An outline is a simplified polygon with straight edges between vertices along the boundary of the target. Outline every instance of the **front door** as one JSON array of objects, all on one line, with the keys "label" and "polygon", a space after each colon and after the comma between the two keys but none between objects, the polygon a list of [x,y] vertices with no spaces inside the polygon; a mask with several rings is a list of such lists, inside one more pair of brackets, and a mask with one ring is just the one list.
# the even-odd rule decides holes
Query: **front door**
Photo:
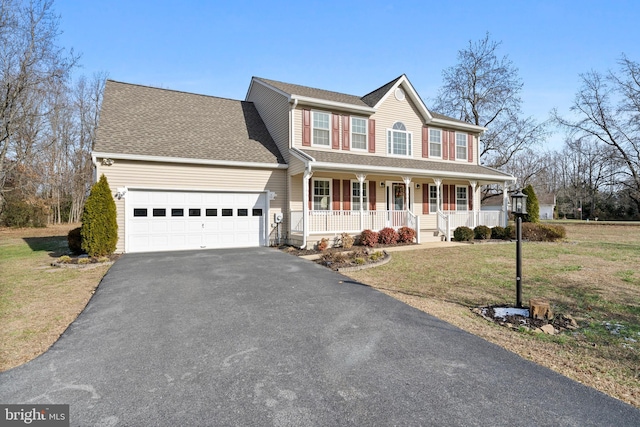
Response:
[{"label": "front door", "polygon": [[389,211],[389,217],[388,226],[398,229],[397,228],[405,225],[406,195],[406,184],[395,182],[388,186],[387,199],[387,208]]},{"label": "front door", "polygon": [[393,205],[392,210],[401,211],[405,210],[405,199],[406,199],[405,195],[406,187],[404,183],[393,183],[391,188],[392,194],[392,199]]}]

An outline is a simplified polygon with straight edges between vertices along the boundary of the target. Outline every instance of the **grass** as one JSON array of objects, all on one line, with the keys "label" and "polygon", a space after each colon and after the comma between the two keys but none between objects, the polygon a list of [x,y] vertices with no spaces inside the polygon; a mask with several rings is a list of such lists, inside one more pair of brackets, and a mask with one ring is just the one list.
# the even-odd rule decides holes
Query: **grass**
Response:
[{"label": "grass", "polygon": [[83,269],[53,268],[49,264],[68,251],[66,235],[76,225],[65,225],[38,229],[0,229],[0,320],[2,324],[0,331],[0,372],[29,361],[48,349],[84,308],[107,269],[108,265],[97,265]]},{"label": "grass", "polygon": [[523,243],[523,299],[526,304],[531,297],[547,297],[556,314],[570,314],[579,322],[580,330],[552,336],[510,330],[486,321],[470,312],[471,307],[499,304],[515,304],[515,244],[480,244],[394,253],[392,262],[375,269],[349,273],[356,280],[366,283],[408,303],[521,355],[640,408],[640,237],[640,224],[567,223],[563,224],[567,230],[567,239],[557,243]]}]

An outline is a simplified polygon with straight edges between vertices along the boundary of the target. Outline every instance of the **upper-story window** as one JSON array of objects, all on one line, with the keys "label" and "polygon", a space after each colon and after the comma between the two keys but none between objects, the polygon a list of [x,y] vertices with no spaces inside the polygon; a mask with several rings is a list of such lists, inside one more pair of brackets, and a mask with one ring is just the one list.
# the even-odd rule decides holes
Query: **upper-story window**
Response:
[{"label": "upper-story window", "polygon": [[468,142],[468,138],[466,133],[456,133],[456,160],[467,160],[467,155],[468,151],[467,146]]},{"label": "upper-story window", "polygon": [[412,156],[412,136],[411,132],[408,132],[405,126],[402,122],[395,122],[391,130],[387,130],[387,140],[388,154],[402,156]]},{"label": "upper-story window", "polygon": [[442,131],[439,129],[429,129],[429,157],[436,158],[442,158]]},{"label": "upper-story window", "polygon": [[316,145],[329,147],[331,145],[330,136],[330,114],[325,112],[313,111],[312,114],[312,131],[313,139],[312,141],[313,145]]},{"label": "upper-story window", "polygon": [[367,150],[367,119],[356,117],[351,117],[351,148],[358,150]]}]

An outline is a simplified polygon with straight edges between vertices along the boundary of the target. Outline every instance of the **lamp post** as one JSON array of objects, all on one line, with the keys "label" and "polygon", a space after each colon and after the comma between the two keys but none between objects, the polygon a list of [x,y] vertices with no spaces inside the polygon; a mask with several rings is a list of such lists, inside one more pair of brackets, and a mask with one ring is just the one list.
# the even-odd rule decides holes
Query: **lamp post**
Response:
[{"label": "lamp post", "polygon": [[522,307],[522,217],[527,214],[526,207],[526,201],[527,197],[519,188],[512,196],[512,211],[516,220],[516,305],[519,309]]}]

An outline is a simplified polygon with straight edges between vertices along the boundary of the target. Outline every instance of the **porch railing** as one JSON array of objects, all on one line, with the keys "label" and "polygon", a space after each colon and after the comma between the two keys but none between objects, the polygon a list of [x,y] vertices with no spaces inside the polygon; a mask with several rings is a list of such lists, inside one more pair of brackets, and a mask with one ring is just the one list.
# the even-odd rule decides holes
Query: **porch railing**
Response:
[{"label": "porch railing", "polygon": [[452,237],[452,233],[457,227],[464,226],[471,228],[480,225],[484,225],[490,227],[501,226],[504,224],[503,219],[503,212],[499,211],[483,211],[475,212],[471,211],[467,212],[463,211],[438,211],[438,230],[442,233],[449,239]]},{"label": "porch railing", "polygon": [[[309,221],[308,228],[310,234],[335,233],[349,232],[350,233],[358,233],[366,229],[377,231],[387,227],[398,228],[406,225],[419,231],[419,218],[411,212],[403,211],[314,211],[309,212]],[[303,232],[303,211],[291,211],[291,232]]]}]

